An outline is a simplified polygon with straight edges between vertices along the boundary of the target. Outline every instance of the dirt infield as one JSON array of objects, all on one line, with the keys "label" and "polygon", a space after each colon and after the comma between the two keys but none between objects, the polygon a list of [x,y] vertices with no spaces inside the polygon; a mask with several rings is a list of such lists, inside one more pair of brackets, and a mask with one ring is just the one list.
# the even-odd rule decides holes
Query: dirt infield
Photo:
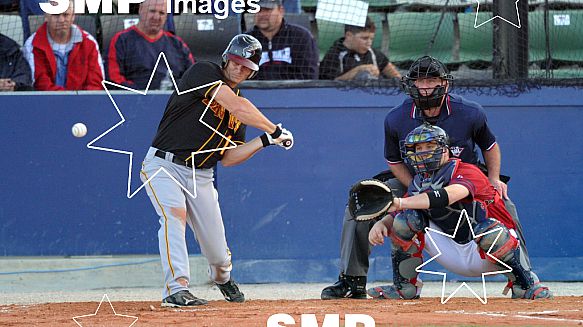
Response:
[{"label": "dirt infield", "polygon": [[212,301],[206,306],[184,309],[162,309],[159,302],[112,302],[111,307],[105,296],[103,302],[55,303],[32,305],[0,305],[0,326],[131,326],[174,326],[266,326],[267,320],[272,314],[285,313],[295,318],[296,326],[300,326],[300,314],[315,314],[321,327],[325,314],[339,314],[342,322],[345,314],[367,314],[375,320],[376,326],[426,326],[430,325],[451,326],[568,326],[583,325],[583,296],[573,296],[536,301],[503,299],[499,298],[491,299],[484,305],[474,298],[454,298],[442,305],[438,298],[427,298],[409,301],[347,300],[328,301],[314,300],[252,300],[242,304],[228,303],[224,301]]}]

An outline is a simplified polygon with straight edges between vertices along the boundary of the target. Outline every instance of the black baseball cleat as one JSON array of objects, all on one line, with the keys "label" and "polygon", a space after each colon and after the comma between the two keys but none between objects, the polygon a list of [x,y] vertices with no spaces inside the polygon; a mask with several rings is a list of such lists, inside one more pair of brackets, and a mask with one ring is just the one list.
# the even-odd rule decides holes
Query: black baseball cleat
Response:
[{"label": "black baseball cleat", "polygon": [[204,305],[208,304],[208,301],[196,297],[191,293],[187,290],[183,290],[164,298],[160,306],[165,307],[182,307],[193,306]]},{"label": "black baseball cleat", "polygon": [[341,274],[338,281],[334,284],[323,289],[321,296],[321,300],[341,299],[345,298],[358,299],[367,299],[366,286],[366,276],[349,276]]},{"label": "black baseball cleat", "polygon": [[228,283],[222,284],[216,284],[226,300],[230,302],[234,302],[241,303],[245,301],[245,299],[244,295],[239,289],[237,284],[232,279],[227,282]]}]

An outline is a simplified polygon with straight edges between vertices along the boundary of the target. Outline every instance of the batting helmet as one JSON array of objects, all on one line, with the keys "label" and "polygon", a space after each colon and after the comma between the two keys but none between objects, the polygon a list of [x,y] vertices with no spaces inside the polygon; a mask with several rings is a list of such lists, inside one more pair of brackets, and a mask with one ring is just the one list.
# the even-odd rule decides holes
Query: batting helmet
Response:
[{"label": "batting helmet", "polygon": [[415,81],[419,79],[430,78],[440,78],[447,81],[452,81],[453,77],[449,72],[445,65],[436,58],[429,56],[424,56],[414,61],[407,74],[402,79],[402,85],[404,92],[410,96],[414,101],[416,106],[421,109],[424,110],[440,106],[442,103],[443,99],[447,94],[447,89],[445,85],[441,85],[434,88],[431,94],[427,95],[423,95],[415,84]]},{"label": "batting helmet", "polygon": [[[417,174],[433,172],[441,167],[441,162],[444,151],[448,149],[449,139],[448,135],[442,128],[426,123],[424,123],[410,132],[400,144],[401,155],[405,162],[412,166]],[[435,142],[438,146],[436,148],[428,151],[416,151],[416,145],[422,143],[428,143],[431,142]]]},{"label": "batting helmet", "polygon": [[240,34],[233,37],[233,38],[222,55],[222,63],[223,69],[227,64],[229,60],[231,60],[252,70],[253,71],[249,77],[250,78],[254,77],[259,69],[259,63],[261,59],[262,49],[261,43],[253,36],[245,34]]}]

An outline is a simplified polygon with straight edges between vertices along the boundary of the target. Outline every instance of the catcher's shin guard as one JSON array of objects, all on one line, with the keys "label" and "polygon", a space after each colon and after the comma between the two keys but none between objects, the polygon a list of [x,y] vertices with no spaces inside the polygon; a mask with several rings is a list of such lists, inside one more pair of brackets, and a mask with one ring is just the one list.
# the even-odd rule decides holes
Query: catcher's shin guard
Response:
[{"label": "catcher's shin guard", "polygon": [[373,288],[368,290],[369,295],[376,298],[403,299],[413,299],[418,297],[421,284],[417,277],[418,273],[414,270],[423,263],[422,256],[422,246],[415,239],[418,233],[422,232],[426,224],[422,216],[415,210],[406,210],[395,217],[391,234],[392,246],[393,286],[384,286]]},{"label": "catcher's shin guard", "polygon": [[[518,241],[510,232],[508,228],[495,219],[489,218],[476,225],[475,230],[475,234],[477,235],[500,228],[501,232],[493,232],[475,239],[480,249],[487,253],[489,250],[491,255],[498,259],[512,268],[511,272],[506,274],[509,279],[508,285],[503,294],[507,294],[508,290],[512,289],[512,298],[524,298],[528,299],[547,298],[551,298],[552,294],[550,290],[539,281],[538,277],[532,270],[528,263],[529,262],[524,254]],[[498,263],[489,257],[486,258],[491,261]]]}]

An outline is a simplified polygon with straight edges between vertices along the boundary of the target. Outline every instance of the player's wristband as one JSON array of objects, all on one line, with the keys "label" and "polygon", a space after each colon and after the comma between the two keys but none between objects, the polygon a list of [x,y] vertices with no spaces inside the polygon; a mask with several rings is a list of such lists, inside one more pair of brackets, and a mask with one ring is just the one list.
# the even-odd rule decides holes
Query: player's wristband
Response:
[{"label": "player's wristband", "polygon": [[448,194],[446,190],[442,188],[440,188],[440,189],[427,192],[426,194],[428,195],[429,201],[429,208],[444,208],[448,206],[449,204],[449,199]]},{"label": "player's wristband", "polygon": [[276,139],[281,136],[282,132],[282,131],[281,127],[276,125],[276,130],[272,133],[269,135],[274,139]]},{"label": "player's wristband", "polygon": [[265,133],[261,135],[260,138],[262,142],[263,147],[268,147],[266,146],[274,145],[270,143],[268,138],[268,134]]}]

